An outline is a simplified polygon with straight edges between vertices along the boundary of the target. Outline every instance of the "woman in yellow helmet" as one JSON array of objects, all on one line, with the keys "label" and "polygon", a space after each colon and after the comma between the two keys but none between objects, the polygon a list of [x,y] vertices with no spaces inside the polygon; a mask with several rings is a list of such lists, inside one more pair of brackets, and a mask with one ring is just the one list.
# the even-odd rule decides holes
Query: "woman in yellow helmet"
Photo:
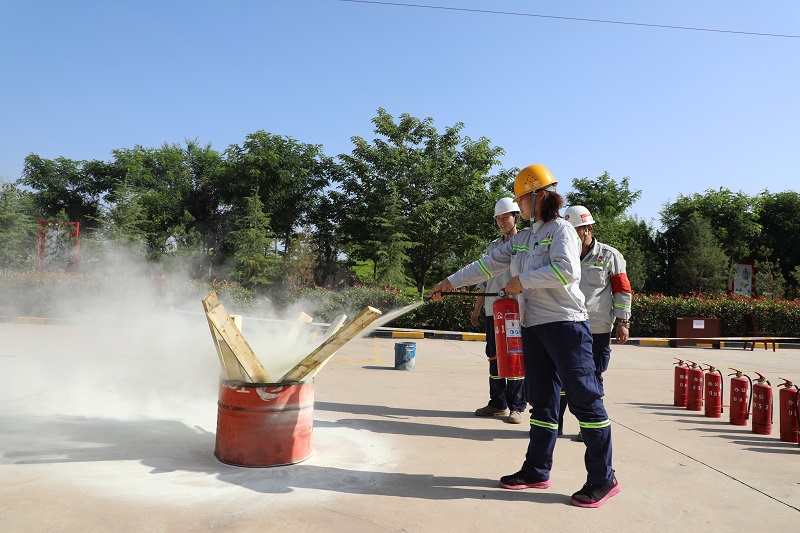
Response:
[{"label": "woman in yellow helmet", "polygon": [[534,222],[490,254],[467,266],[438,283],[431,291],[431,301],[437,301],[443,292],[484,281],[509,269],[513,277],[505,286],[505,293],[522,295],[522,330],[527,400],[532,406],[529,444],[522,468],[516,473],[501,477],[500,486],[508,489],[549,488],[554,446],[557,439],[560,393],[563,388],[569,391],[569,408],[579,421],[586,445],[585,463],[587,471],[587,480],[582,489],[572,495],[571,504],[582,507],[598,507],[620,490],[613,470],[610,422],[604,407],[600,385],[596,378],[592,350],[592,339],[583,295],[580,289],[580,244],[575,229],[558,215],[564,199],[556,192],[557,182],[548,169],[540,165],[530,165],[517,174],[514,186],[515,200],[519,205],[522,218]]}]

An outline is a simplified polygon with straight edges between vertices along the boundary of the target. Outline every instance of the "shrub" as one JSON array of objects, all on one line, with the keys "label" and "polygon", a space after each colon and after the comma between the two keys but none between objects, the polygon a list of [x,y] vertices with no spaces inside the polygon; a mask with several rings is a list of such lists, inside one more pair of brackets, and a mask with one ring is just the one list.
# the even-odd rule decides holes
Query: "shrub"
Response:
[{"label": "shrub", "polygon": [[[266,317],[274,310],[271,302],[257,297],[255,293],[234,282],[220,281],[207,282],[178,280],[164,276],[108,275],[39,271],[0,274],[0,289],[4,297],[0,301],[0,316],[78,317],[92,308],[102,308],[139,306],[137,311],[146,312],[148,308],[168,306],[177,303],[195,302],[200,313],[199,301],[211,290],[215,290],[230,312]],[[784,337],[800,337],[800,300],[788,300],[734,296],[709,297],[704,295],[677,297],[635,294],[632,303],[632,335],[636,337],[669,337],[669,318],[677,317],[720,318],[723,337],[737,337],[744,335],[744,315],[752,313],[760,329]],[[368,305],[387,313],[418,301],[416,296],[391,287],[356,286],[339,291],[311,288],[293,291],[284,296],[281,306],[296,305],[312,315],[316,321],[331,321],[342,313],[352,317]],[[439,303],[428,302],[385,325],[390,327],[477,332],[484,332],[483,321],[474,327],[468,319],[475,304],[474,297],[445,296]]]},{"label": "shrub", "polygon": [[721,335],[727,337],[735,337],[744,335],[744,315],[752,313],[760,330],[774,332],[777,336],[796,337],[800,334],[800,301],[732,296],[709,297],[702,295],[678,297],[669,297],[661,295],[634,295],[632,306],[632,319],[634,323],[630,334],[637,337],[668,337],[670,332],[669,327],[669,318],[676,317],[721,318]]}]

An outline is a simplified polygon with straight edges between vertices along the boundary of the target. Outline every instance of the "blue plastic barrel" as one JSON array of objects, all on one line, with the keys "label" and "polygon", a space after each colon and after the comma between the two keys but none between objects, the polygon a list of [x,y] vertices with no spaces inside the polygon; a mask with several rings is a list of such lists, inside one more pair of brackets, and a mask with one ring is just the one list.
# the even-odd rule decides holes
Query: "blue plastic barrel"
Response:
[{"label": "blue plastic barrel", "polygon": [[416,342],[400,342],[395,344],[395,370],[413,370],[415,365],[415,360]]}]

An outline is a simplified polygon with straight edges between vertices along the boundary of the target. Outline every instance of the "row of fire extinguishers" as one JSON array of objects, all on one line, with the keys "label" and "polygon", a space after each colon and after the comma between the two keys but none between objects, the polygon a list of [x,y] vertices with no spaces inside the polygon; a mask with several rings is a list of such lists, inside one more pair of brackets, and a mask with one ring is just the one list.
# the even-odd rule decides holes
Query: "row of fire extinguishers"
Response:
[{"label": "row of fire extinguishers", "polygon": [[[723,376],[720,370],[706,363],[705,371],[695,362],[676,358],[674,381],[674,405],[693,411],[702,411],[705,402],[705,416],[715,418],[722,417]],[[745,426],[752,415],[752,431],[758,434],[771,435],[773,420],[773,398],[771,384],[763,375],[757,372],[758,378],[755,383],[746,373],[734,368],[729,368],[735,372],[727,375],[732,377],[730,385],[729,422],[734,425]],[[797,408],[800,401],[800,388],[785,378],[779,378],[785,381],[777,386],[782,388],[779,395],[780,429],[780,440],[795,443],[799,442],[800,413]]]}]

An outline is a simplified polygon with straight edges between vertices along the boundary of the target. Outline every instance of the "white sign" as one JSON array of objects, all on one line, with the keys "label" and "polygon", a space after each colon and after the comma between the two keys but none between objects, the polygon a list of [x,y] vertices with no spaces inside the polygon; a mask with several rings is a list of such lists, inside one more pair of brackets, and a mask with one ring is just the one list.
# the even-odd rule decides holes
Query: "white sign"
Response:
[{"label": "white sign", "polygon": [[704,329],[704,320],[693,320],[693,329]]},{"label": "white sign", "polygon": [[734,277],[733,282],[733,292],[736,294],[740,294],[746,296],[752,296],[753,266],[749,264],[743,264],[739,263],[734,265],[733,270]]}]

